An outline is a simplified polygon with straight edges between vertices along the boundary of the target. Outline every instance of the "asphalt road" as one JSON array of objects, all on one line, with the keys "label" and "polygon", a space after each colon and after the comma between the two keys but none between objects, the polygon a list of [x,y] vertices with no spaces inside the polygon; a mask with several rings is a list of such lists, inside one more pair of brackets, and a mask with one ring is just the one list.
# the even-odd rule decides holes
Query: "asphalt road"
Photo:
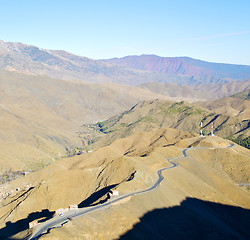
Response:
[{"label": "asphalt road", "polygon": [[[171,166],[169,167],[162,168],[157,171],[158,178],[156,182],[150,188],[136,192],[134,192],[124,195],[118,197],[114,199],[112,199],[105,203],[96,206],[80,209],[74,210],[70,210],[67,212],[62,216],[57,216],[45,222],[41,223],[35,227],[34,226],[33,231],[32,235],[27,239],[29,240],[33,240],[39,238],[39,236],[43,234],[48,232],[50,229],[62,226],[62,225],[74,218],[88,214],[88,213],[96,211],[109,207],[111,204],[126,198],[130,196],[132,196],[145,193],[151,191],[159,186],[162,181],[165,178],[161,175],[163,171],[177,167],[179,165],[171,161],[173,161],[179,159],[183,159],[188,157],[187,153],[187,150],[196,149],[208,149],[208,147],[201,147],[197,148],[186,148],[182,150],[183,157],[179,157],[166,160],[170,163],[171,163]],[[231,146],[218,148],[212,148],[215,149],[223,149],[232,147],[234,144],[229,145]]]}]

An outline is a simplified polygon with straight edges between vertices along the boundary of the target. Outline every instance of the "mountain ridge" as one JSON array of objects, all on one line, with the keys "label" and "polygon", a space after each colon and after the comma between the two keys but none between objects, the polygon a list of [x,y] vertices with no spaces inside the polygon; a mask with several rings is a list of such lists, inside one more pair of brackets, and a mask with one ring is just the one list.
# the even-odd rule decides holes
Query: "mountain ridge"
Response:
[{"label": "mountain ridge", "polygon": [[213,123],[213,130],[215,135],[225,138],[242,136],[240,137],[245,138],[249,136],[250,127],[250,119],[243,119],[240,117],[232,116],[209,110],[196,104],[192,104],[181,101],[177,102],[167,101],[158,99],[156,100],[142,101],[138,103],[130,109],[120,114],[114,116],[102,122],[98,122],[97,124],[89,125],[83,125],[80,132],[80,137],[85,140],[86,147],[94,148],[108,145],[117,139],[126,137],[138,132],[149,132],[161,128],[174,128],[194,134],[200,134],[200,122],[203,118],[203,135],[211,135],[211,128]]},{"label": "mountain ridge", "polygon": [[26,44],[0,41],[0,68],[7,70],[15,71],[28,74],[37,75],[46,75],[53,78],[58,78],[66,80],[74,80],[87,81],[95,83],[99,83],[110,82],[128,85],[137,85],[148,82],[173,82],[184,85],[199,85],[205,83],[224,83],[234,80],[243,81],[250,78],[250,66],[207,62],[187,57],[161,57],[154,55],[128,56],[118,59],[95,60],[70,53],[63,50],[49,50]]},{"label": "mountain ridge", "polygon": [[246,91],[250,86],[250,80],[247,80],[243,82],[236,81],[232,81],[220,84],[213,83],[207,84],[202,84],[197,86],[193,86],[179,85],[175,83],[167,83],[153,82],[149,82],[138,85],[138,87],[149,90],[152,92],[166,96],[179,97],[183,96],[188,97],[192,97],[198,99],[204,99],[208,100],[213,99],[229,96],[235,93],[236,94],[239,92]]},{"label": "mountain ridge", "polygon": [[217,63],[204,61],[188,57],[162,57],[155,55],[148,55],[144,54],[142,55],[132,55],[120,58],[115,58],[102,61],[104,61],[124,66],[129,67],[133,69],[148,70],[172,74],[182,74],[190,76],[197,76],[201,77],[209,75],[222,78],[226,78],[241,79],[239,78],[247,79],[249,78],[250,70],[250,66],[248,65],[229,64],[221,63]]}]

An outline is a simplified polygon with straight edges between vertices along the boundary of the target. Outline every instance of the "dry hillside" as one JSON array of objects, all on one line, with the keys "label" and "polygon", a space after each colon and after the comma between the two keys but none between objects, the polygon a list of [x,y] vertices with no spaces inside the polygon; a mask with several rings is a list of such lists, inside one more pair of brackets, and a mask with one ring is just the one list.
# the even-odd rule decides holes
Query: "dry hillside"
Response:
[{"label": "dry hillside", "polygon": [[[223,236],[223,238],[248,236],[246,221],[249,217],[249,211],[238,207],[250,208],[250,193],[236,184],[241,183],[249,183],[249,150],[238,146],[227,148],[231,143],[218,137],[198,137],[189,133],[174,129],[160,129],[152,132],[138,133],[127,138],[117,140],[109,146],[98,149],[91,153],[66,159],[61,159],[47,167],[22,178],[9,183],[4,186],[4,191],[12,193],[6,198],[1,200],[0,215],[1,219],[1,235],[9,238],[13,235],[20,236],[26,232],[18,233],[28,227],[28,221],[52,216],[55,210],[61,207],[66,207],[70,204],[79,204],[79,207],[85,207],[106,198],[107,190],[116,189],[120,195],[148,188],[157,180],[156,170],[171,165],[166,159],[182,156],[181,150],[186,147],[203,149],[191,149],[187,151],[188,158],[171,160],[180,165],[172,169],[166,170],[163,174],[165,178],[158,188],[150,192],[129,198],[125,201],[104,210],[92,213],[84,217],[74,219],[60,229],[52,230],[49,235],[44,235],[41,239],[113,239],[126,239],[126,234],[132,234],[129,239],[136,239],[134,235],[138,230],[136,225],[141,224],[140,239],[160,239],[166,232],[179,229],[180,238],[184,236],[194,239],[199,232],[200,236]],[[150,224],[153,220],[158,221],[161,216],[164,223],[158,227]],[[146,216],[152,213],[157,213],[152,221],[143,221]],[[233,217],[241,217],[241,227],[232,222]],[[177,212],[174,219],[167,213],[175,208]],[[180,222],[177,218],[184,217],[185,221]],[[167,224],[170,220],[173,224],[172,227]],[[10,191],[19,187],[20,191]],[[185,226],[187,218],[189,225]],[[187,226],[191,231],[185,230]],[[162,213],[157,214],[162,209]]]},{"label": "dry hillside", "polygon": [[246,91],[239,92],[231,96],[232,97],[241,99],[246,100],[250,100],[250,88],[248,89],[244,90]]},{"label": "dry hillside", "polygon": [[197,103],[197,105],[201,106],[219,114],[223,114],[239,118],[243,121],[245,120],[249,120],[250,112],[250,101],[237,98],[230,97],[226,97],[220,99]]},{"label": "dry hillside", "polygon": [[196,86],[187,86],[188,84],[184,82],[182,86],[175,83],[163,83],[155,82],[145,83],[138,86],[142,88],[150,90],[151,91],[165,96],[178,97],[187,97],[193,99],[195,102],[195,99],[203,100],[207,100],[216,99],[234,94],[245,90],[250,87],[250,80],[242,82],[243,81],[232,81],[228,82],[203,84]]},{"label": "dry hillside", "polygon": [[215,136],[216,135],[223,137],[239,136],[239,135],[247,137],[249,136],[249,119],[243,121],[239,118],[223,114],[218,114],[201,107],[181,101],[182,102],[175,102],[160,100],[156,100],[152,101],[143,101],[121,114],[113,117],[105,121],[94,124],[84,125],[81,130],[80,136],[84,141],[87,147],[96,148],[94,147],[107,145],[119,138],[128,136],[136,132],[145,131],[147,132],[159,128],[159,127],[180,129],[192,133],[196,134],[200,133],[200,122],[203,118],[203,134],[208,135],[211,133],[211,127],[213,122]]},{"label": "dry hillside", "polygon": [[55,159],[66,154],[65,147],[81,146],[80,139],[75,135],[81,125],[86,122],[93,122],[107,118],[128,109],[142,99],[148,99],[157,98],[160,96],[145,90],[139,89],[132,87],[124,87],[112,84],[102,85],[86,83],[77,83],[54,79],[43,76],[33,76],[0,70],[0,131],[0,173],[6,170],[33,170],[42,167]]}]

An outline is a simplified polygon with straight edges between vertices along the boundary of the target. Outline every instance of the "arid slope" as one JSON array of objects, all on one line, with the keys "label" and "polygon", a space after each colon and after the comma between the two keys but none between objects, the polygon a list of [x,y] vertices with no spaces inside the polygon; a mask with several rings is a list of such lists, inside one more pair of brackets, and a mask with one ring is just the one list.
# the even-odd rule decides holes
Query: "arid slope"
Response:
[{"label": "arid slope", "polygon": [[242,120],[249,120],[250,116],[250,101],[237,98],[229,97],[225,97],[227,98],[220,98],[220,99],[197,103],[197,105],[201,106],[219,114],[223,114],[231,116],[236,117]]},{"label": "arid slope", "polygon": [[[20,191],[12,193],[9,197],[1,201],[2,205],[0,210],[1,218],[1,233],[12,235],[6,232],[5,222],[10,221],[15,227],[18,220],[24,220],[33,212],[40,212],[44,210],[52,212],[61,207],[66,207],[70,204],[78,204],[83,207],[85,201],[94,193],[106,188],[118,190],[119,194],[123,194],[148,188],[157,180],[156,170],[171,165],[166,159],[182,156],[181,150],[186,147],[198,148],[203,146],[203,149],[194,149],[187,152],[189,158],[172,160],[180,165],[164,172],[164,179],[159,188],[151,192],[127,199],[127,202],[112,206],[108,209],[93,213],[85,217],[76,219],[65,225],[62,229],[54,230],[48,235],[41,237],[45,239],[65,239],[69,238],[82,239],[117,239],[139,221],[144,214],[157,209],[177,206],[187,198],[199,199],[197,204],[202,206],[202,201],[207,201],[234,206],[250,208],[249,202],[250,198],[249,192],[239,187],[238,183],[249,183],[248,175],[249,169],[249,150],[236,146],[224,149],[222,148],[230,146],[230,142],[217,137],[198,137],[191,134],[174,129],[161,129],[148,133],[138,133],[127,138],[118,140],[109,146],[99,149],[91,153],[67,159],[62,159],[41,170],[31,174],[22,179],[16,180],[7,185],[4,191],[8,191],[21,187]],[[207,213],[216,218],[215,214],[211,209],[206,207]],[[33,188],[27,191],[22,188],[28,184],[32,184]],[[202,229],[202,221],[198,221],[197,227]],[[106,198],[105,190],[103,195],[98,201]],[[232,234],[244,234],[244,228],[243,233],[240,231]],[[146,232],[149,226],[144,226]],[[227,229],[223,234],[229,234]],[[225,220],[221,220],[223,226]],[[208,224],[213,224],[209,220]]]},{"label": "arid slope", "polygon": [[[42,239],[61,239],[65,238],[84,239],[181,239],[187,238],[192,239],[221,237],[227,239],[238,237],[243,239],[249,236],[247,221],[249,221],[249,210],[237,207],[241,206],[249,209],[250,194],[244,190],[239,188],[235,183],[235,177],[243,176],[241,180],[250,182],[246,176],[249,171],[249,150],[236,146],[231,149],[212,149],[212,147],[222,147],[229,146],[230,143],[216,137],[208,137],[206,138],[190,138],[179,142],[173,146],[163,147],[159,147],[149,152],[146,157],[136,157],[136,152],[133,158],[146,164],[151,164],[157,159],[170,158],[180,154],[180,147],[194,146],[195,147],[211,147],[211,149],[205,150],[192,150],[188,151],[189,158],[176,161],[180,166],[164,172],[164,179],[159,188],[151,192],[129,198],[119,204],[98,212],[94,212],[84,217],[72,220],[60,229],[52,230],[50,234],[42,236]],[[231,177],[227,170],[234,165],[232,172],[237,175]],[[234,218],[238,219],[237,224]],[[169,133],[163,136],[169,136]],[[243,168],[237,170],[237,167]],[[149,174],[145,175],[145,179]]]},{"label": "arid slope", "polygon": [[84,125],[81,129],[81,138],[93,148],[110,144],[113,140],[125,137],[137,132],[144,131],[148,132],[159,128],[159,127],[180,129],[191,133],[198,134],[200,133],[200,122],[203,118],[203,134],[207,135],[211,134],[211,128],[213,123],[214,134],[223,137],[237,136],[240,135],[247,137],[249,136],[249,119],[243,121],[239,118],[223,114],[219,114],[204,108],[185,102],[175,102],[160,100],[156,100],[152,101],[142,101],[130,109],[105,121],[92,125]]},{"label": "arid slope", "polygon": [[194,99],[207,100],[216,99],[232,95],[245,90],[250,87],[250,80],[242,82],[243,81],[233,81],[222,83],[215,83],[203,84],[196,86],[187,86],[187,84],[179,85],[175,83],[165,83],[153,82],[145,83],[138,86],[142,88],[150,90],[151,91],[165,96],[178,97],[185,97]]},{"label": "arid slope", "polygon": [[88,122],[93,122],[102,120],[128,109],[142,99],[158,98],[160,96],[145,90],[139,89],[132,87],[124,87],[112,84],[102,85],[86,83],[77,83],[54,79],[43,76],[33,76],[1,70],[0,71],[0,149],[0,173],[6,170],[34,170],[46,165],[53,160],[66,154],[65,147],[81,146],[81,140],[77,138],[76,133],[82,124]]}]

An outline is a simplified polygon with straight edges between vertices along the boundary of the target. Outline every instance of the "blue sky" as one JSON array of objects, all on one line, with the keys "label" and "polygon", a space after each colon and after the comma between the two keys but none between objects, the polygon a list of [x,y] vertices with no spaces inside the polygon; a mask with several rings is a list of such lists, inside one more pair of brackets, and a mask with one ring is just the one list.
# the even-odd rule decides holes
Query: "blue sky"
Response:
[{"label": "blue sky", "polygon": [[4,41],[21,42],[48,49],[62,49],[78,55],[89,57],[95,59],[121,57],[128,55],[153,54],[166,57],[187,56],[208,61],[250,65],[250,0],[181,0],[177,1],[171,0],[82,0],[5,0],[0,0],[0,39]]}]

